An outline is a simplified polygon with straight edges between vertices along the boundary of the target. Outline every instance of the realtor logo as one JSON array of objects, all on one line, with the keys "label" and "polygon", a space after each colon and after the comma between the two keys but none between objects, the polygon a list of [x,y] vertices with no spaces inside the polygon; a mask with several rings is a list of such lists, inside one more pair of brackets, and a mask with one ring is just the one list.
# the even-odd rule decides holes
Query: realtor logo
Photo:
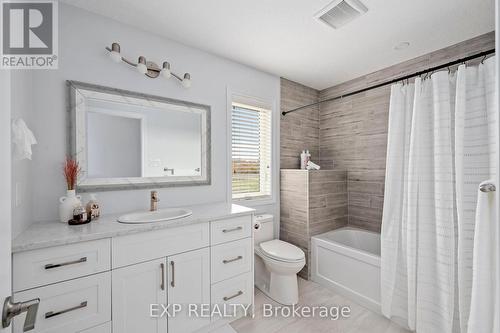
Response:
[{"label": "realtor logo", "polygon": [[58,40],[57,13],[57,0],[41,1],[1,0],[1,6],[2,28],[1,41],[2,51],[1,68],[18,69],[57,69],[57,44]]}]

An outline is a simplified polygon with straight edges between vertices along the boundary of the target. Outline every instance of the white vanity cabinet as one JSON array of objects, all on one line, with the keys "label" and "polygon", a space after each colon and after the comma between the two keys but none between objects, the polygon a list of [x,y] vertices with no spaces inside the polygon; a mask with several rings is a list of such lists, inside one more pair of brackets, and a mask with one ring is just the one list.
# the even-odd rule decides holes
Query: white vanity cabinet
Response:
[{"label": "white vanity cabinet", "polygon": [[[35,330],[30,332],[57,333],[79,332],[80,330],[89,328],[106,323],[111,320],[111,276],[110,272],[106,272],[89,276],[14,293],[14,301],[21,301],[29,299],[39,298],[40,302],[35,324]],[[25,314],[14,318],[14,333],[23,332],[23,326]]]},{"label": "white vanity cabinet", "polygon": [[[114,236],[90,241],[74,242],[70,244],[17,252],[13,254],[14,298],[17,302],[40,297],[40,305],[33,333],[138,333],[185,333],[209,329],[220,318],[212,318],[201,311],[201,306],[210,306],[224,304],[253,304],[253,214],[247,214],[178,226]],[[25,315],[20,315],[14,320],[14,332],[22,332]],[[174,316],[174,306],[180,306]],[[168,306],[168,316],[163,309]],[[189,316],[190,303],[192,312]]]},{"label": "white vanity cabinet", "polygon": [[[187,318],[187,304],[210,304],[210,283],[209,248],[201,249],[116,269],[112,273],[113,332],[125,333],[148,332],[155,333],[166,332],[168,324],[168,332],[192,332],[210,323],[210,319]],[[168,304],[180,304],[186,306],[182,312],[178,312],[175,317],[168,318],[164,311]],[[168,310],[171,315],[174,310],[171,306]],[[151,318],[151,314],[158,318]]]},{"label": "white vanity cabinet", "polygon": [[198,250],[171,256],[167,258],[168,266],[168,275],[167,282],[168,294],[167,299],[169,304],[176,304],[183,305],[182,311],[176,314],[176,316],[168,319],[168,332],[192,332],[211,323],[209,317],[198,317],[194,316],[188,317],[188,305],[193,304],[197,305],[204,304],[210,304],[210,247]]},{"label": "white vanity cabinet", "polygon": [[150,318],[150,304],[165,304],[167,299],[167,292],[165,286],[165,273],[166,259],[158,259],[117,269],[112,271],[112,284],[113,288],[112,292],[113,316],[113,332],[128,333],[145,332],[158,333],[167,331],[167,318],[155,319]]}]

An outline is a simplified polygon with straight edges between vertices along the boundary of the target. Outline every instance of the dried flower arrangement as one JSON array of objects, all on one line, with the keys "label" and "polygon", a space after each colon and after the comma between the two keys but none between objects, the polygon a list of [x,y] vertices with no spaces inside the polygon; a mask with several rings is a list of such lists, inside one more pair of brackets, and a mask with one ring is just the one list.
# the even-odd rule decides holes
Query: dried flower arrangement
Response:
[{"label": "dried flower arrangement", "polygon": [[63,168],[63,172],[67,185],[67,189],[70,190],[75,190],[76,185],[78,177],[81,172],[81,168],[76,160],[71,158],[72,157],[67,156],[64,163]]}]

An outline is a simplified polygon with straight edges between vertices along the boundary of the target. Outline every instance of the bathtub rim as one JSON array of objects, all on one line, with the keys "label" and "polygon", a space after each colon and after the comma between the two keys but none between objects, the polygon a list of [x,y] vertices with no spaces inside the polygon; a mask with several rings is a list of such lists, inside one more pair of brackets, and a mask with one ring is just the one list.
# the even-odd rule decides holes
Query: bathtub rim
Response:
[{"label": "bathtub rim", "polygon": [[360,231],[368,233],[375,234],[380,237],[379,233],[358,228],[350,227],[343,227],[337,229],[313,236],[311,238],[311,248],[314,248],[316,243],[323,245],[325,247],[338,252],[351,258],[362,261],[368,264],[375,266],[380,267],[380,263],[381,259],[380,255],[375,253],[356,248],[352,246],[346,245],[321,236],[328,234],[334,233],[341,230],[345,230]]},{"label": "bathtub rim", "polygon": [[352,289],[347,286],[321,275],[317,273],[318,265],[318,248],[320,247],[344,256],[348,257],[352,260],[360,261],[368,265],[376,267],[380,271],[381,259],[379,255],[336,242],[332,240],[319,237],[325,234],[334,232],[340,230],[360,230],[366,232],[378,234],[378,233],[357,228],[349,227],[344,227],[311,237],[311,280],[332,290],[345,297],[370,310],[382,316],[380,300],[373,299]]}]

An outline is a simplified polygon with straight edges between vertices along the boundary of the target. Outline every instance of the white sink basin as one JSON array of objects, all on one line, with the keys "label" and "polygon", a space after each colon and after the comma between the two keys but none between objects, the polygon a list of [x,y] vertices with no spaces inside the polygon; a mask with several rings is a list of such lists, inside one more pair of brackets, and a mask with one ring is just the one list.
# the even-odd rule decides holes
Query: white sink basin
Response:
[{"label": "white sink basin", "polygon": [[192,215],[192,211],[184,209],[163,209],[152,212],[139,212],[127,214],[119,217],[117,222],[131,224],[149,223],[166,221],[171,220],[178,219]]}]

